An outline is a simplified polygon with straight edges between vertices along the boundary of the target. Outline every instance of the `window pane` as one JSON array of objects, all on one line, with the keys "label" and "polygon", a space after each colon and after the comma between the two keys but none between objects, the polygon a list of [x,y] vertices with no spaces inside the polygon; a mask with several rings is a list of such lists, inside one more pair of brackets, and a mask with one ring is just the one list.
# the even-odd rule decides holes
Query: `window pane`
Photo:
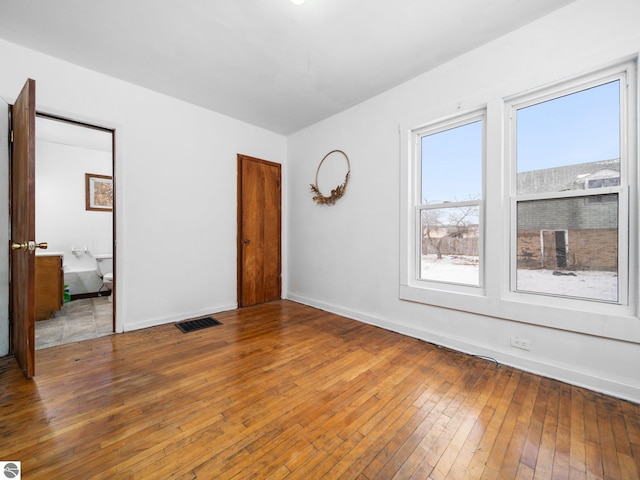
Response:
[{"label": "window pane", "polygon": [[517,110],[516,154],[517,158],[517,194],[561,191],[588,188],[594,188],[589,184],[591,179],[619,178],[620,165],[620,81],[612,82]]},{"label": "window pane", "polygon": [[482,120],[471,123],[430,135],[423,136],[421,140],[422,164],[422,171],[421,200],[423,204],[475,200],[480,200],[482,193],[482,170],[483,142],[482,137],[483,131]]},{"label": "window pane", "polygon": [[479,205],[471,205],[445,208],[425,209],[421,211],[421,261],[420,278],[424,280],[438,281],[479,286]]},{"label": "window pane", "polygon": [[618,269],[618,194],[601,195],[517,202],[517,259],[516,290],[523,291],[614,302],[619,300]]}]

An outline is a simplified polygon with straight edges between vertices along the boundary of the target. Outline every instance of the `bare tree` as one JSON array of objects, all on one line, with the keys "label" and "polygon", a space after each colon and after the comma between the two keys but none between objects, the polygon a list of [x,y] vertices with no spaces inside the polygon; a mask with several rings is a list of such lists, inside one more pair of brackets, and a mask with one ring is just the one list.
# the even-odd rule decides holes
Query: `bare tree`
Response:
[{"label": "bare tree", "polygon": [[[442,248],[445,240],[451,238],[462,238],[469,233],[471,226],[477,224],[478,212],[478,205],[467,205],[450,208],[442,208],[423,210],[421,219],[423,235],[435,251],[438,259],[442,259]],[[444,210],[448,210],[447,214]]]}]

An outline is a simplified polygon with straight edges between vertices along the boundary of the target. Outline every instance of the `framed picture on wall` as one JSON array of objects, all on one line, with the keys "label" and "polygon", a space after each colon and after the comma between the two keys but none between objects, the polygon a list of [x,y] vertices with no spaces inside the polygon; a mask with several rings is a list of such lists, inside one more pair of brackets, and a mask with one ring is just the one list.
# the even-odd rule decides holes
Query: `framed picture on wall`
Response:
[{"label": "framed picture on wall", "polygon": [[113,181],[112,176],[109,176],[87,173],[85,175],[85,188],[86,210],[97,211],[112,211],[113,207]]}]

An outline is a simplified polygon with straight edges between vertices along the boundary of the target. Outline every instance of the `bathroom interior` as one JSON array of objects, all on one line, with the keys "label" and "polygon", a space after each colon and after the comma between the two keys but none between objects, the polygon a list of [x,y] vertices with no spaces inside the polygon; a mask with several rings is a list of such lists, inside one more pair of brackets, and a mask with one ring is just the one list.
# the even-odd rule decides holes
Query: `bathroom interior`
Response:
[{"label": "bathroom interior", "polygon": [[35,170],[36,190],[36,238],[38,242],[48,242],[48,248],[36,252],[36,309],[35,348],[40,349],[88,339],[113,333],[114,264],[113,259],[113,190],[111,181],[113,169],[113,137],[110,131],[39,115],[36,118],[36,166]]}]

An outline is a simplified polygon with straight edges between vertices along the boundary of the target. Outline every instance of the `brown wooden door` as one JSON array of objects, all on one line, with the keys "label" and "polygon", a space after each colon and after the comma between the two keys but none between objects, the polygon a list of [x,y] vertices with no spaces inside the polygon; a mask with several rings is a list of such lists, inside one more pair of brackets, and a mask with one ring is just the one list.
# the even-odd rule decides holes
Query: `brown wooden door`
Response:
[{"label": "brown wooden door", "polygon": [[281,166],[278,164],[238,154],[238,305],[242,307],[281,299]]},{"label": "brown wooden door", "polygon": [[11,203],[10,207],[11,221],[11,241],[10,318],[12,348],[16,359],[25,376],[29,378],[35,375],[35,198],[35,81],[29,78],[11,110],[12,133],[13,137],[10,172],[11,180]]}]

